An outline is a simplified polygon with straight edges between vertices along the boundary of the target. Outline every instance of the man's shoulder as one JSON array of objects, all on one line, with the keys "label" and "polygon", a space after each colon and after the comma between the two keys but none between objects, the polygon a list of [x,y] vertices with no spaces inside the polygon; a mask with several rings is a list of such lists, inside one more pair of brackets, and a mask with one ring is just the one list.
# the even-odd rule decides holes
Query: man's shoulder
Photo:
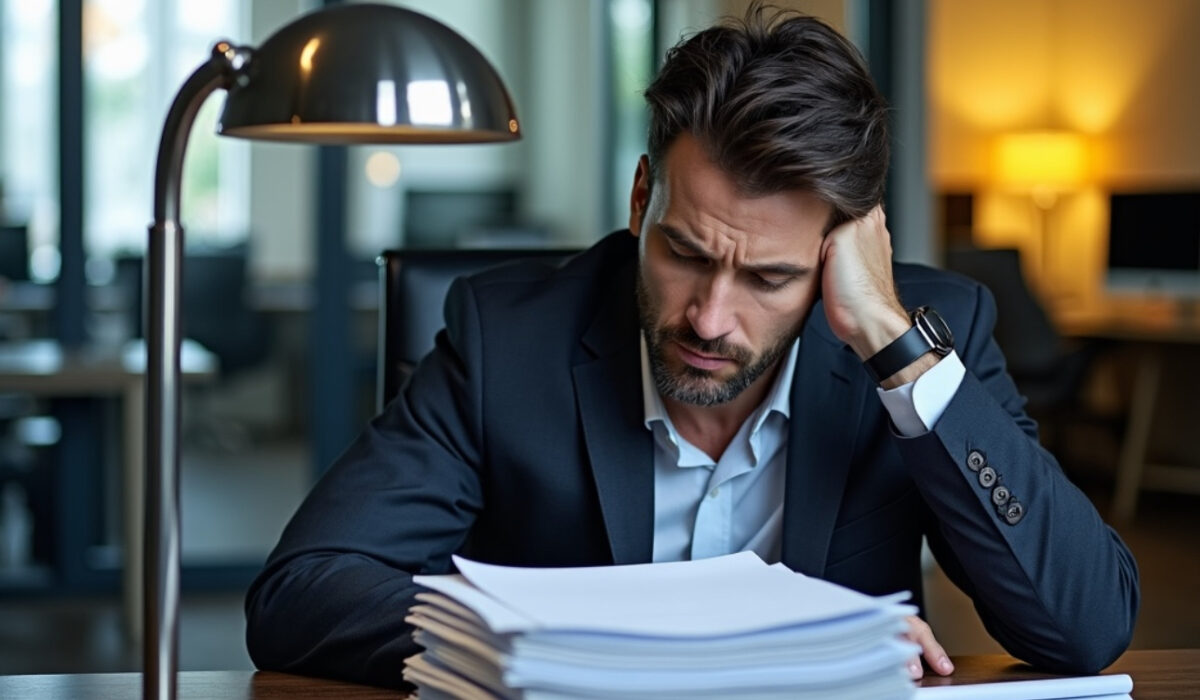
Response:
[{"label": "man's shoulder", "polygon": [[994,313],[989,291],[978,282],[961,274],[924,265],[897,262],[894,266],[894,277],[902,304],[909,310],[922,306],[932,306],[944,317],[956,333],[962,333],[974,325],[981,313],[986,316]]},{"label": "man's shoulder", "polygon": [[901,298],[906,307],[935,303],[936,300],[949,300],[959,298],[974,301],[980,292],[982,285],[978,282],[961,274],[925,265],[912,263],[895,263],[893,267],[894,279]]},{"label": "man's shoulder", "polygon": [[490,292],[503,294],[505,290],[516,291],[547,285],[553,286],[586,283],[629,263],[636,255],[636,239],[626,231],[617,231],[582,250],[569,247],[559,249],[542,251],[535,257],[519,258],[507,263],[470,275],[468,279],[472,287],[479,292]]},{"label": "man's shoulder", "polygon": [[583,251],[564,250],[561,256],[551,255],[517,261],[467,276],[464,281],[478,310],[479,317],[486,327],[510,335],[522,328],[540,335],[563,332],[579,335],[605,306],[632,304],[634,272],[637,252],[636,239],[626,230],[608,235]]}]

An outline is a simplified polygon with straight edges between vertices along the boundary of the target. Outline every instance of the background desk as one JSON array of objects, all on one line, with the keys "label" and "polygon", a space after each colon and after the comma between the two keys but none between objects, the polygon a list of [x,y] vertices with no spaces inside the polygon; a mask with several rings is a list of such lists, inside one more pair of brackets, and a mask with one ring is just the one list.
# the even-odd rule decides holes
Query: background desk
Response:
[{"label": "background desk", "polygon": [[1163,383],[1163,365],[1168,349],[1183,347],[1200,353],[1200,318],[1180,318],[1174,309],[1150,305],[1140,309],[1076,315],[1061,316],[1057,320],[1065,335],[1077,338],[1116,342],[1133,349],[1136,364],[1128,410],[1128,418],[1118,458],[1112,516],[1115,522],[1126,523],[1135,515],[1138,493],[1142,488],[1200,495],[1200,469],[1190,465],[1148,464],[1150,440]]},{"label": "background desk", "polygon": [[[122,346],[86,346],[72,351],[51,340],[0,342],[0,391],[24,393],[39,397],[116,398],[121,402],[122,427],[122,476],[124,552],[123,597],[127,628],[135,639],[140,633],[140,600],[142,556],[144,465],[144,389],[145,351],[143,343],[129,343]],[[181,354],[181,367],[185,380],[196,381],[215,377],[217,362],[208,351],[194,342],[185,340]]]},{"label": "background desk", "polygon": [[[213,671],[209,672],[184,672],[179,676],[178,697],[182,700],[225,698],[236,700],[262,700],[284,698],[347,698],[353,700],[395,700],[406,697],[398,692],[357,685],[277,673]],[[1129,673],[1134,680],[1134,700],[1171,700],[1194,699],[1200,686],[1200,649],[1128,651],[1105,673]],[[105,700],[140,699],[142,676],[135,673],[119,674],[39,675],[0,677],[0,698],[19,698],[33,700],[75,700],[79,698],[99,698]],[[1044,678],[1053,676],[1032,671],[1011,657],[1003,655],[955,657],[956,673],[950,678],[926,678],[924,686]]]}]

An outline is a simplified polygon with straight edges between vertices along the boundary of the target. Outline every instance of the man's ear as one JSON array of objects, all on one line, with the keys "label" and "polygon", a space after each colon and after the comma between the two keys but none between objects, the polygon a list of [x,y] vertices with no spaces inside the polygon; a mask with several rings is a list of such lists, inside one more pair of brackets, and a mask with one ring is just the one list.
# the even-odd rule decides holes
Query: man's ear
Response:
[{"label": "man's ear", "polygon": [[649,204],[651,179],[649,160],[647,155],[643,154],[638,161],[632,188],[630,200],[630,208],[629,229],[635,237],[640,236],[641,230]]}]

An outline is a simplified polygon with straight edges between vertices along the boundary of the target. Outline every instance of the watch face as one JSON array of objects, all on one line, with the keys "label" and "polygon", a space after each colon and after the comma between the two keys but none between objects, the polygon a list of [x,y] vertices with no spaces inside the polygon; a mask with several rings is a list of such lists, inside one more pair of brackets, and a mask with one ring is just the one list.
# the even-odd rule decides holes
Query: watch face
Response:
[{"label": "watch face", "polygon": [[944,320],[937,311],[928,306],[918,308],[913,314],[913,323],[937,353],[944,356],[952,350],[954,345],[953,334]]}]

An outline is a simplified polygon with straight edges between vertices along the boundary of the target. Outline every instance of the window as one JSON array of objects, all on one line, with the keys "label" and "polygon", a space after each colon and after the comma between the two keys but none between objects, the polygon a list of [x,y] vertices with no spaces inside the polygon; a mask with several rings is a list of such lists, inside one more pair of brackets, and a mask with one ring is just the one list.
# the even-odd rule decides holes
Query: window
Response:
[{"label": "window", "polygon": [[0,9],[0,114],[0,218],[6,223],[28,225],[32,276],[39,280],[51,280],[58,272],[57,97],[57,3],[53,0],[23,0],[3,3]]},{"label": "window", "polygon": [[[233,0],[84,0],[84,58],[86,89],[85,243],[89,256],[107,257],[119,251],[143,251],[152,208],[154,170],[162,124],[173,97],[188,75],[207,59],[218,38],[245,41],[244,3]],[[216,137],[215,126],[223,100],[213,97],[204,104],[193,125],[184,164],[182,210],[188,243],[232,243],[246,239],[249,219],[249,151],[246,143]]]},{"label": "window", "polygon": [[652,79],[655,65],[651,0],[612,0],[610,7],[612,62],[612,95],[613,131],[614,141],[609,169],[612,199],[608,204],[614,226],[622,227],[626,224],[629,213],[629,196],[635,164],[646,149],[648,118],[643,92]]}]

